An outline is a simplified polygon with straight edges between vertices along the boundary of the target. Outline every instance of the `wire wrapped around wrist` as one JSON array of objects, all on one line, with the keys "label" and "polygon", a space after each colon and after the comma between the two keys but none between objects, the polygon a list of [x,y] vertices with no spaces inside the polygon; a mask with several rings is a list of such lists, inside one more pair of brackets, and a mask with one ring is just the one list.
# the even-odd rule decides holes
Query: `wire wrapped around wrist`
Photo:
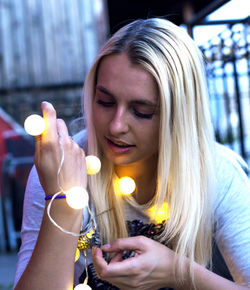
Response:
[{"label": "wire wrapped around wrist", "polygon": [[[67,230],[62,227],[56,223],[54,219],[51,216],[50,212],[53,201],[62,193],[61,191],[56,193],[52,196],[52,197],[48,205],[47,210],[47,214],[50,220],[58,229],[67,234],[71,235],[75,237],[80,237],[86,235],[88,232],[84,229],[81,230],[80,233],[75,233]],[[96,231],[96,223],[92,213],[88,205],[87,208],[91,218],[92,228],[92,230]]]}]

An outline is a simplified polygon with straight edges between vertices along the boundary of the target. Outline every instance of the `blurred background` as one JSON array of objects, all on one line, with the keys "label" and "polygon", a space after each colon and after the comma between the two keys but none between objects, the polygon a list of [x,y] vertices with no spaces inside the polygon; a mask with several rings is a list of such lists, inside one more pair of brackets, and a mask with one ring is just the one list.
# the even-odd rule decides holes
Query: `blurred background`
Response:
[{"label": "blurred background", "polygon": [[210,107],[217,141],[236,151],[250,165],[250,103],[249,86],[250,62],[249,58],[250,48],[250,29],[249,22],[250,2],[245,0],[170,0],[166,1],[158,0],[39,0],[0,0],[0,289],[12,289],[17,259],[17,252],[20,245],[20,234],[24,191],[28,175],[33,163],[34,140],[23,131],[23,123],[26,117],[32,113],[41,113],[40,106],[41,101],[49,101],[55,106],[59,117],[64,119],[71,129],[75,127],[73,121],[81,116],[81,97],[85,76],[99,49],[110,36],[122,26],[138,18],[156,17],[160,16],[166,18],[187,30],[197,43],[202,51],[206,60],[207,78],[210,97]]}]

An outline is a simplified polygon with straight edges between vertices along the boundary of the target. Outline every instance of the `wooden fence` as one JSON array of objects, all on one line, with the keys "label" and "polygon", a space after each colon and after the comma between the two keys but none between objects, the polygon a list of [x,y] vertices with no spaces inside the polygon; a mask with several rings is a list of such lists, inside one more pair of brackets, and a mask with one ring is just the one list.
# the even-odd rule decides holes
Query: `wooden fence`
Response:
[{"label": "wooden fence", "polygon": [[0,105],[21,124],[29,112],[39,111],[40,101],[45,100],[52,101],[59,110],[60,116],[70,120],[80,112],[80,104],[81,88],[88,69],[99,49],[107,37],[107,31],[106,0],[100,0],[7,0],[0,0]]}]

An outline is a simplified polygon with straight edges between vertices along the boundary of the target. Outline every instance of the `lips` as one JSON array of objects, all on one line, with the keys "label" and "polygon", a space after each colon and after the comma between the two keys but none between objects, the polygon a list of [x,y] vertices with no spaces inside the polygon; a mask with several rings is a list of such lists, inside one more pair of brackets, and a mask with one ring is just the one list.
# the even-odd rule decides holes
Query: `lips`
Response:
[{"label": "lips", "polygon": [[108,145],[111,150],[116,153],[123,153],[127,152],[131,150],[135,147],[135,145],[131,145],[119,140],[117,140],[106,138]]}]

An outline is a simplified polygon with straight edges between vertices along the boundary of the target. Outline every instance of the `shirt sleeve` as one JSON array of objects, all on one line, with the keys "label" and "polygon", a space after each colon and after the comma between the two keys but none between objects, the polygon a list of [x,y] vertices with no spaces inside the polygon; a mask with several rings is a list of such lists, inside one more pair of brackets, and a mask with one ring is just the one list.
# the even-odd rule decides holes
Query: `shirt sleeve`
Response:
[{"label": "shirt sleeve", "polygon": [[[228,150],[228,149],[217,157],[217,194],[215,204],[215,239],[233,278],[236,283],[243,285],[250,285],[250,191],[249,180],[238,161],[234,159]],[[224,149],[221,148],[220,151]]]},{"label": "shirt sleeve", "polygon": [[26,267],[29,261],[35,246],[39,231],[42,220],[45,204],[44,198],[45,194],[40,184],[38,176],[34,165],[30,173],[27,184],[25,192],[24,202],[23,215],[21,234],[21,239],[22,243],[18,255],[18,260],[16,273],[15,277],[14,286],[15,286],[20,278]]}]

